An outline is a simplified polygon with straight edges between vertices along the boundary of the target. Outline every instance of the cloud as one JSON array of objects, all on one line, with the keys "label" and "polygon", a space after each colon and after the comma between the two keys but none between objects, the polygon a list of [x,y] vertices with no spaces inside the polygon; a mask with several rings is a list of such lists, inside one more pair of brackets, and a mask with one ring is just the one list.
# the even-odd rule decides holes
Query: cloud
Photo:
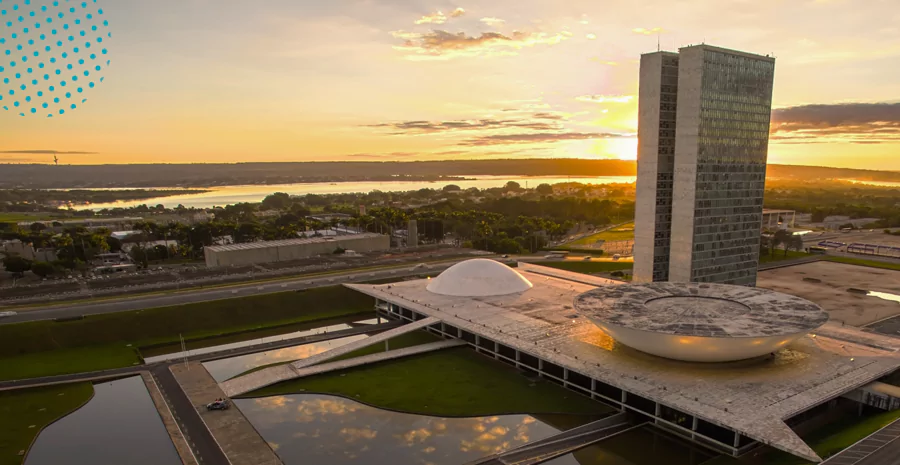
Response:
[{"label": "cloud", "polygon": [[481,146],[534,143],[552,143],[569,140],[601,139],[622,138],[634,137],[634,134],[596,133],[566,132],[556,132],[546,133],[499,134],[483,136],[464,141],[459,145],[468,146]]},{"label": "cloud", "polygon": [[507,119],[481,119],[465,120],[431,121],[417,120],[374,124],[366,127],[389,128],[392,135],[414,134],[426,134],[457,131],[488,130],[510,128],[522,128],[547,131],[561,129],[556,121],[564,118],[547,112],[535,114],[534,119],[521,118]]},{"label": "cloud", "polygon": [[844,104],[814,104],[775,109],[772,114],[771,139],[783,143],[792,142],[797,143],[819,141],[825,138],[855,143],[867,143],[900,142],[900,103],[848,103]]},{"label": "cloud", "polygon": [[666,31],[660,27],[656,27],[649,29],[640,27],[632,29],[632,32],[635,33],[645,35],[651,35],[661,33]]},{"label": "cloud", "polygon": [[437,12],[422,16],[420,19],[416,20],[415,24],[419,25],[424,24],[444,24],[447,20],[447,18],[442,12],[438,11]]},{"label": "cloud", "polygon": [[396,49],[407,53],[406,59],[419,60],[435,59],[442,60],[460,57],[487,56],[503,56],[516,55],[518,50],[537,45],[554,45],[564,40],[570,36],[564,33],[527,32],[515,31],[508,35],[497,32],[486,32],[476,36],[469,36],[465,32],[453,33],[442,30],[434,30],[430,33],[411,35],[398,30],[391,35],[399,38],[401,34],[408,35],[402,45],[395,46]]},{"label": "cloud", "polygon": [[0,154],[17,154],[22,155],[26,154],[61,155],[94,155],[99,153],[97,152],[69,151],[41,150],[12,150],[8,151],[0,151]]},{"label": "cloud", "polygon": [[631,95],[583,95],[575,98],[575,100],[583,102],[600,103],[627,103],[631,102],[635,97]]},{"label": "cloud", "polygon": [[425,24],[444,24],[450,18],[455,18],[463,16],[466,12],[463,8],[456,8],[447,15],[444,14],[440,11],[422,16],[414,23],[418,25]]},{"label": "cloud", "polygon": [[495,27],[498,26],[503,25],[506,21],[502,19],[493,17],[484,17],[480,19],[481,22],[487,25]]}]

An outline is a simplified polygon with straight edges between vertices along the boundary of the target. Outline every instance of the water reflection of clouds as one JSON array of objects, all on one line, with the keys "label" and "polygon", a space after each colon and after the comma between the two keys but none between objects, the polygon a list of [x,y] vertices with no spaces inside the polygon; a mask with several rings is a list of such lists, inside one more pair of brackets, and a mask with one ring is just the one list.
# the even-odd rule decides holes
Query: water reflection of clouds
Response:
[{"label": "water reflection of clouds", "polygon": [[302,394],[247,400],[238,400],[239,406],[264,437],[271,442],[279,444],[279,454],[286,465],[313,463],[328,465],[346,464],[352,458],[358,463],[378,465],[411,463],[456,464],[512,448],[530,441],[555,434],[557,430],[526,415],[514,415],[468,418],[439,418],[385,411],[337,397],[311,394]]}]

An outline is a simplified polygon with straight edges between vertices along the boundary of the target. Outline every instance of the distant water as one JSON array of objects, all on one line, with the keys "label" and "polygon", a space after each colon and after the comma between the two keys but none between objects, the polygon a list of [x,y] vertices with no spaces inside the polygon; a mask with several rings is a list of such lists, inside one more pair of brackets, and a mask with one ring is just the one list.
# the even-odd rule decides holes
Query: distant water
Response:
[{"label": "distant water", "polygon": [[175,207],[180,204],[190,208],[208,208],[244,202],[259,202],[268,195],[277,192],[284,192],[292,195],[358,193],[366,193],[376,190],[387,192],[418,190],[423,188],[440,189],[449,184],[457,185],[463,189],[474,187],[481,189],[505,186],[508,181],[514,181],[525,187],[533,188],[542,183],[553,184],[572,182],[589,184],[634,183],[637,177],[631,176],[568,177],[539,177],[477,176],[470,180],[429,182],[423,181],[307,183],[268,185],[246,185],[214,187],[205,193],[155,198],[141,200],[84,205],[73,207],[78,210],[112,208],[127,208],[143,204],[154,205],[161,204],[170,208]]}]

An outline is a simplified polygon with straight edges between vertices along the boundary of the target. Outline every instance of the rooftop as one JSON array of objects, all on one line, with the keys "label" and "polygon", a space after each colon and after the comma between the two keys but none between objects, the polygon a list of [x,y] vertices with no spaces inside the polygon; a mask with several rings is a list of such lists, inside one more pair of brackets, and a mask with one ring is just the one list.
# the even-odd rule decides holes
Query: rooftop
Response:
[{"label": "rooftop", "polygon": [[309,244],[327,242],[339,242],[349,240],[364,238],[379,237],[379,234],[371,233],[363,233],[344,236],[306,238],[268,241],[211,246],[205,247],[205,251],[218,252],[243,250],[262,249],[276,247],[280,247]]},{"label": "rooftop", "polygon": [[613,286],[615,282],[580,274],[520,263],[518,272],[534,286],[525,292],[500,296],[464,297],[440,295],[427,291],[427,279],[382,285],[349,284],[351,288],[483,336],[627,391],[693,415],[763,443],[810,460],[818,461],[817,455],[785,424],[784,420],[876,380],[900,367],[899,342],[891,338],[829,323],[815,332],[817,337],[803,336],[772,356],[737,362],[706,364],[665,359],[640,352],[620,343],[576,312],[574,301],[577,296],[601,286]]},{"label": "rooftop", "polygon": [[672,335],[725,338],[790,335],[818,328],[828,320],[828,314],[815,304],[801,298],[764,289],[719,284],[677,283],[631,284],[594,289],[575,298],[575,306],[581,313],[622,327]]}]

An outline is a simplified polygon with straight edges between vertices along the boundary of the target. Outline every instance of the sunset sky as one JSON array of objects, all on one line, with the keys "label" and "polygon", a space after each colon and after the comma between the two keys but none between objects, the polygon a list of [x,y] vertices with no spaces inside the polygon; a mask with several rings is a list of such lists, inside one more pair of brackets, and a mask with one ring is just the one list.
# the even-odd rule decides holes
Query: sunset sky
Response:
[{"label": "sunset sky", "polygon": [[[53,162],[49,152],[58,151],[61,164],[354,160],[425,160],[470,158],[562,157],[634,159],[636,148],[638,61],[641,53],[678,47],[701,42],[777,57],[770,162],[900,170],[900,11],[895,0],[720,0],[664,1],[400,0],[100,0],[114,36],[108,44],[112,61],[102,84],[91,91],[85,104],[61,117],[26,116],[0,109],[0,162]],[[10,29],[0,22],[0,37],[10,37]],[[0,8],[18,1],[1,0]]]}]

